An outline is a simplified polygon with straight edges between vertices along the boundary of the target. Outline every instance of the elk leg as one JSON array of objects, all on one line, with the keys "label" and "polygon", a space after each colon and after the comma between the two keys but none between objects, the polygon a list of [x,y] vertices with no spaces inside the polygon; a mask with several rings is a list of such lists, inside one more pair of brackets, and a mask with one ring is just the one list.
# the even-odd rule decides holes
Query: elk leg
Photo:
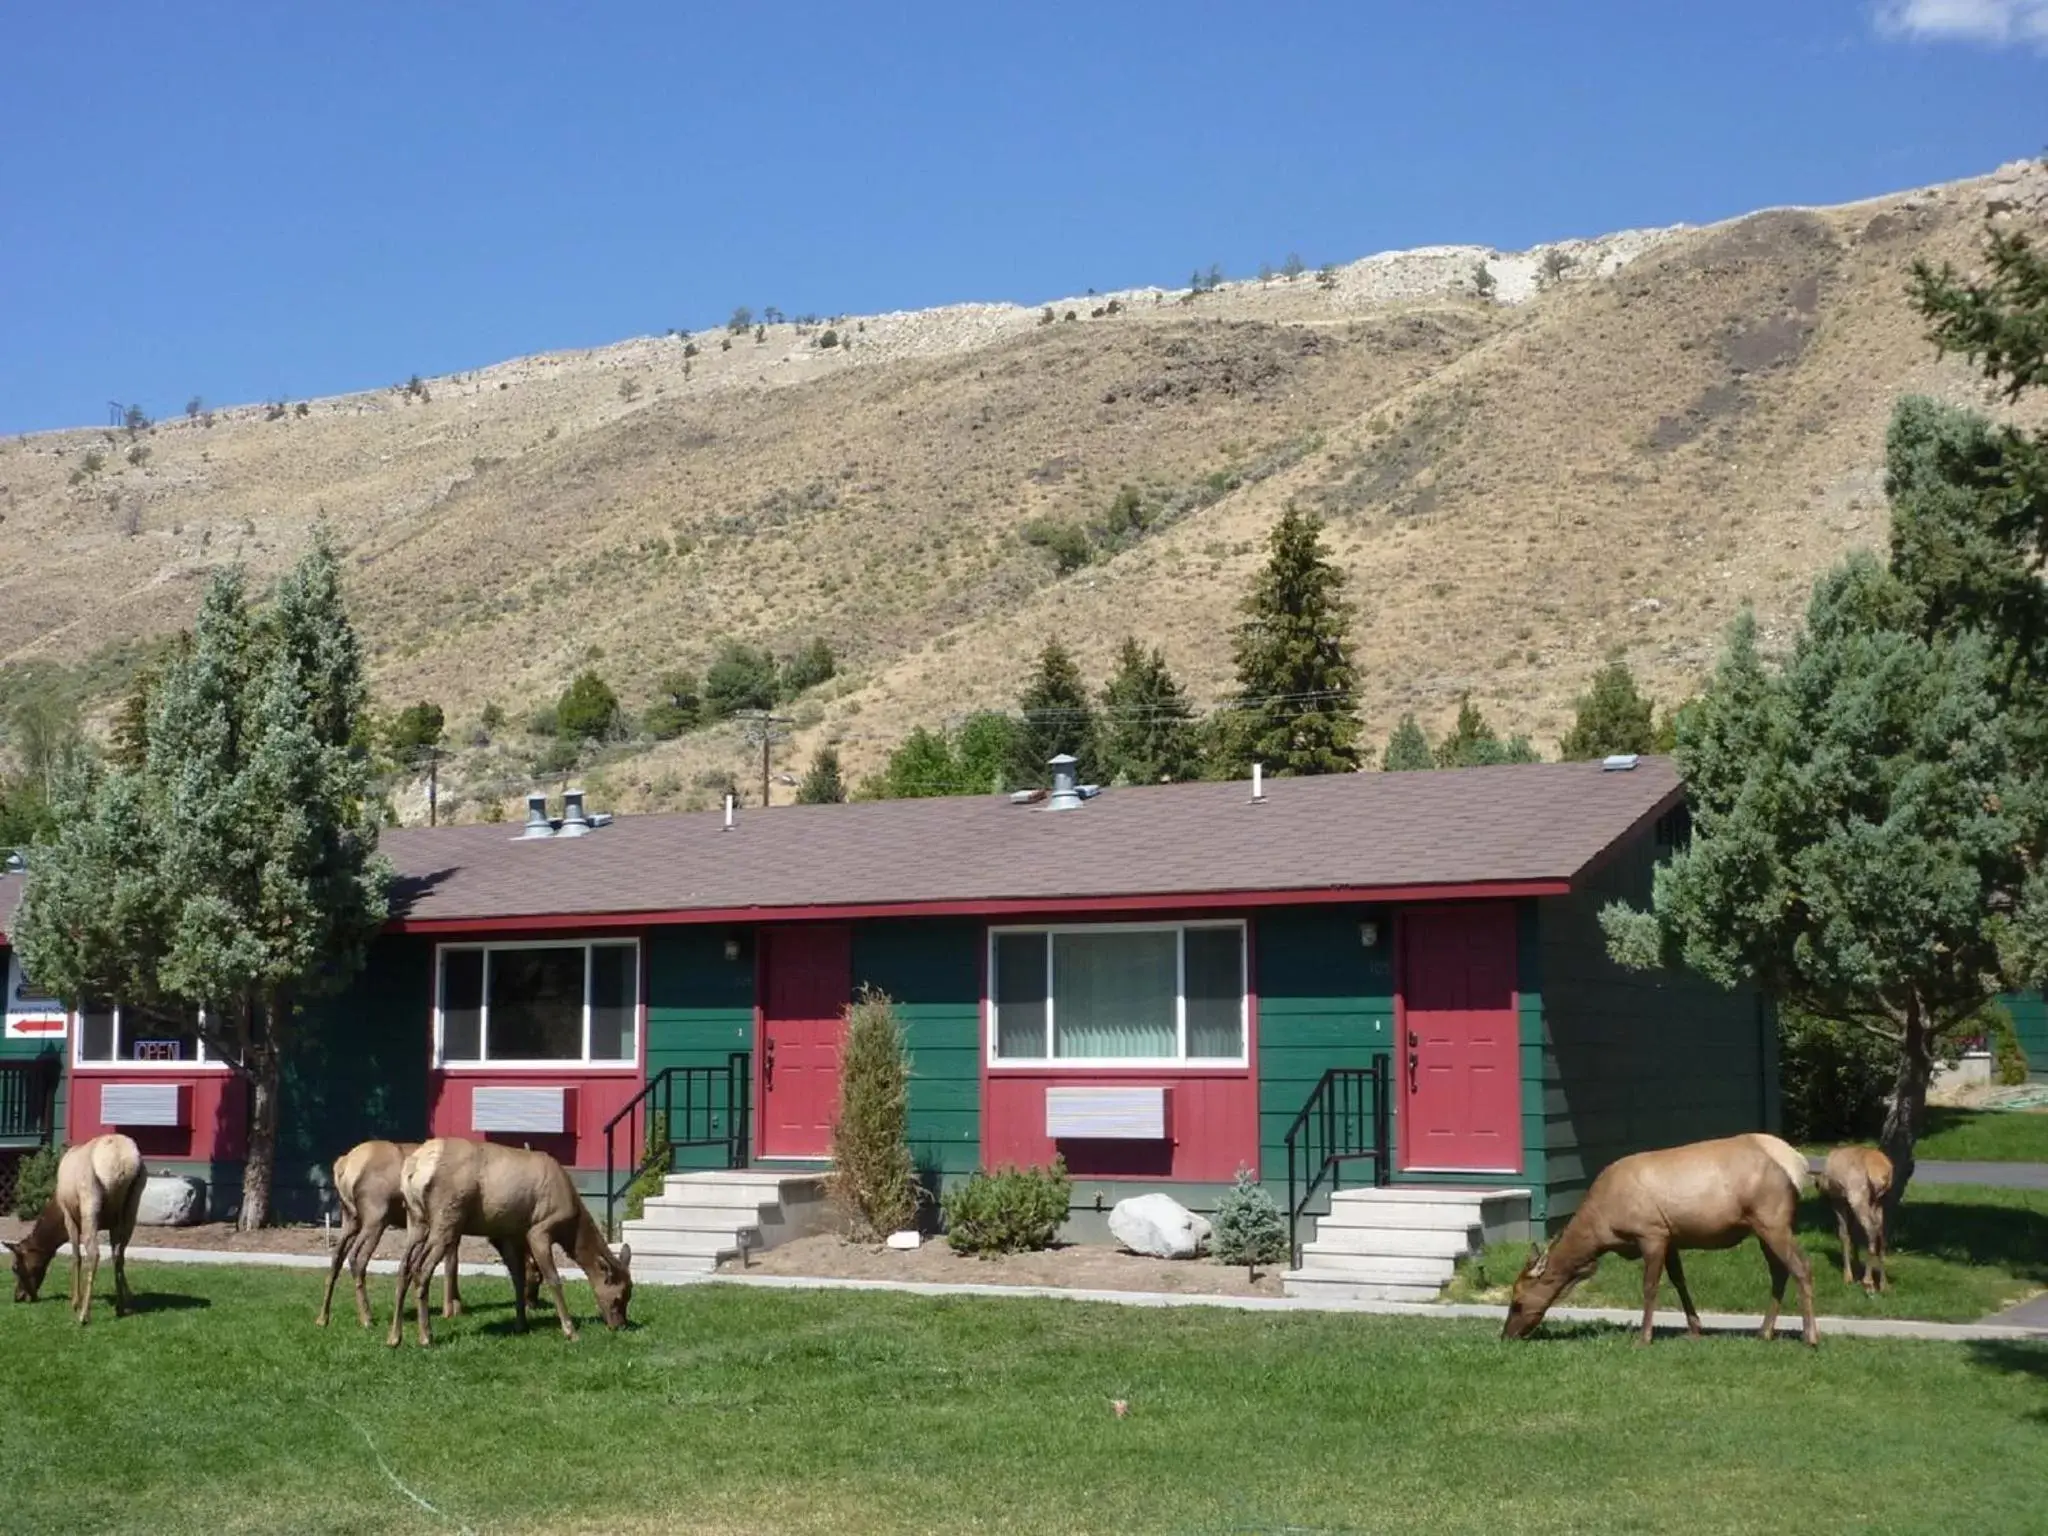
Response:
[{"label": "elk leg", "polygon": [[1760,1335],[1766,1342],[1774,1339],[1777,1319],[1781,1308],[1789,1272],[1766,1241],[1760,1236],[1771,1277],[1772,1291],[1771,1298],[1765,1312]]},{"label": "elk leg", "polygon": [[1685,1278],[1678,1247],[1674,1244],[1669,1249],[1666,1259],[1667,1271],[1681,1302],[1687,1321],[1689,1335],[1697,1339],[1702,1333],[1701,1323]]},{"label": "elk leg", "polygon": [[348,1258],[360,1327],[372,1327],[372,1315],[368,1297],[367,1281],[370,1265],[389,1225],[388,1217],[359,1223],[354,1246]]},{"label": "elk leg", "polygon": [[416,1311],[418,1344],[423,1348],[431,1346],[432,1341],[429,1324],[428,1290],[432,1275],[448,1255],[459,1249],[461,1232],[459,1225],[453,1234],[437,1241],[432,1233],[422,1241],[416,1262],[419,1280],[419,1288]]},{"label": "elk leg", "polygon": [[450,1252],[445,1263],[444,1292],[442,1314],[446,1319],[464,1315],[466,1309],[460,1298],[457,1277],[460,1258],[460,1239]]},{"label": "elk leg", "polygon": [[1803,1326],[1801,1336],[1808,1347],[1818,1347],[1818,1334],[1814,1311],[1811,1267],[1788,1226],[1784,1230],[1759,1232],[1759,1237],[1765,1246],[1773,1267],[1774,1298],[1765,1336],[1771,1338],[1779,1303],[1782,1299],[1785,1277],[1787,1273],[1798,1282]]},{"label": "elk leg", "polygon": [[[351,1258],[354,1241],[361,1231],[361,1225],[354,1211],[344,1206],[343,1219],[336,1247],[331,1259],[330,1268],[321,1304],[316,1314],[316,1326],[328,1327],[332,1295],[343,1265]],[[367,1308],[362,1302],[358,1289],[359,1307],[365,1327],[368,1323]]]},{"label": "elk leg", "polygon": [[[74,1236],[74,1243],[83,1243],[86,1259],[83,1282],[77,1308],[77,1321],[84,1326],[89,1320],[100,1252],[98,1233],[100,1210],[97,1200],[89,1193],[80,1200],[79,1230]],[[78,1275],[78,1265],[74,1260],[74,1277]]]},{"label": "elk leg", "polygon": [[408,1242],[401,1259],[396,1284],[393,1315],[387,1343],[391,1347],[398,1347],[401,1341],[407,1291],[416,1264],[423,1253],[425,1242],[425,1233],[415,1234],[408,1228]]},{"label": "elk leg", "polygon": [[559,1322],[565,1338],[575,1340],[577,1332],[567,1308],[561,1279],[553,1259],[551,1238],[546,1229],[528,1233],[527,1243],[530,1253],[551,1293]]},{"label": "elk leg", "polygon": [[1872,1264],[1866,1264],[1866,1276],[1874,1263],[1876,1281],[1875,1289],[1880,1293],[1889,1290],[1886,1263],[1886,1251],[1885,1214],[1881,1203],[1873,1203],[1869,1226],[1869,1240],[1868,1249]]},{"label": "elk leg", "polygon": [[494,1239],[494,1246],[512,1278],[515,1302],[515,1330],[523,1334],[528,1328],[528,1297],[525,1283],[530,1261],[524,1244],[515,1238]]},{"label": "elk leg", "polygon": [[1653,1319],[1667,1250],[1662,1246],[1646,1242],[1642,1244],[1644,1309],[1639,1344],[1648,1345],[1653,1339]]},{"label": "elk leg", "polygon": [[1846,1205],[1838,1205],[1835,1209],[1842,1264],[1844,1286],[1857,1284],[1852,1264],[1852,1257],[1855,1247],[1855,1235],[1850,1214]]}]

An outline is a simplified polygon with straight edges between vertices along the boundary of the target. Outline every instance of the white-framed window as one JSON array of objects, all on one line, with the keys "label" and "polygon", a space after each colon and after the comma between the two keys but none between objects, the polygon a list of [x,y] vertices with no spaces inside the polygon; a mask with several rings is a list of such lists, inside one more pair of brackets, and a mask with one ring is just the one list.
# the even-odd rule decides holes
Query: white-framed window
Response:
[{"label": "white-framed window", "polygon": [[438,947],[435,1004],[435,1063],[443,1067],[558,1068],[564,1065],[623,1066],[636,1064],[639,1032],[639,952],[637,940],[580,940],[498,944],[451,944]]},{"label": "white-framed window", "polygon": [[128,1069],[225,1070],[227,1064],[211,1058],[196,1024],[154,1017],[114,1005],[91,1004],[72,1016],[73,1061],[76,1066]]},{"label": "white-framed window", "polygon": [[1247,1064],[1246,925],[1236,922],[993,927],[989,936],[989,1057],[992,1065],[1119,1066],[1242,1066]]}]

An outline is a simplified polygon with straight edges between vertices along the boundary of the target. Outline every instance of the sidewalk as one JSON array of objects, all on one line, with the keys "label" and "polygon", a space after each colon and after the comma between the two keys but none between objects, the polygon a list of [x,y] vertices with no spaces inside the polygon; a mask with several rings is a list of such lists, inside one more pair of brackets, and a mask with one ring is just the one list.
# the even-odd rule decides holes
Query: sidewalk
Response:
[{"label": "sidewalk", "polygon": [[[1071,1289],[1056,1287],[834,1279],[774,1275],[716,1274],[672,1284],[729,1286],[770,1290],[833,1290],[880,1291],[934,1297],[1025,1298],[1079,1301],[1142,1307],[1214,1307],[1256,1312],[1332,1313],[1503,1322],[1505,1307],[1470,1304],[1405,1303]],[[2012,1321],[1954,1324],[1898,1319],[1823,1317],[1816,1319],[1822,1335],[1959,1342],[1999,1339],[2048,1341],[2048,1317],[2033,1325]],[[129,1257],[139,1263],[185,1263],[243,1265],[324,1271],[330,1261],[319,1255],[251,1253],[130,1246]],[[1607,1323],[1634,1328],[1640,1324],[1639,1309],[1556,1307],[1547,1314],[1550,1321]],[[1729,1314],[1702,1313],[1702,1328],[1711,1333],[1754,1333],[1761,1325],[1761,1314]],[[1659,1331],[1683,1331],[1683,1313],[1659,1311],[1654,1318]],[[463,1263],[462,1275],[503,1275],[501,1264]],[[385,1276],[396,1272],[395,1260],[372,1260],[371,1272]],[[1789,1325],[1781,1315],[1780,1336],[1797,1338],[1799,1319],[1794,1312]],[[565,1280],[581,1279],[580,1271],[566,1264],[559,1270]]]},{"label": "sidewalk", "polygon": [[1913,1174],[1913,1181],[1934,1184],[1972,1184],[2011,1189],[2048,1190],[2048,1163],[2030,1162],[1943,1161],[1916,1161]]}]

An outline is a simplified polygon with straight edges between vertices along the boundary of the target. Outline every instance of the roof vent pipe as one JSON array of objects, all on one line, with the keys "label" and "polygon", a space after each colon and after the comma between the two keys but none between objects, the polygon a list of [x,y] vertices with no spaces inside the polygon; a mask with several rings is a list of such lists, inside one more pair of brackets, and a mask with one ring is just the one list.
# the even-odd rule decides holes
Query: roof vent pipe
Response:
[{"label": "roof vent pipe", "polygon": [[534,792],[527,795],[527,815],[525,827],[521,835],[523,839],[545,838],[554,836],[554,829],[549,818],[547,808],[547,795],[543,792]]},{"label": "roof vent pipe", "polygon": [[564,811],[558,836],[573,837],[585,835],[592,830],[592,825],[584,811],[584,792],[580,789],[564,789]]},{"label": "roof vent pipe", "polygon": [[1602,760],[1602,770],[1607,772],[1622,771],[1631,771],[1637,766],[1638,758],[1635,753],[1610,755]]},{"label": "roof vent pipe", "polygon": [[1254,802],[1263,802],[1265,798],[1263,788],[1263,763],[1255,762],[1252,766],[1252,792],[1251,797]]},{"label": "roof vent pipe", "polygon": [[1077,758],[1071,754],[1062,753],[1050,759],[1048,765],[1052,771],[1052,787],[1047,808],[1056,811],[1078,809],[1083,802],[1077,785]]},{"label": "roof vent pipe", "polygon": [[735,822],[735,796],[729,791],[724,798],[724,823],[723,830],[728,831],[733,829]]}]

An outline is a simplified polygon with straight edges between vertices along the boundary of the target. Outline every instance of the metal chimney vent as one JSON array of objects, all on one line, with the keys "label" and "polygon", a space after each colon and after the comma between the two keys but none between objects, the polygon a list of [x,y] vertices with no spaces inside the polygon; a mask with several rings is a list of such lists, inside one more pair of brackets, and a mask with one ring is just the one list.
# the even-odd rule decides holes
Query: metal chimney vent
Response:
[{"label": "metal chimney vent", "polygon": [[1083,803],[1077,780],[1077,758],[1070,754],[1062,753],[1048,760],[1052,773],[1052,787],[1048,804],[1049,810],[1060,811],[1076,809]]},{"label": "metal chimney vent", "polygon": [[1637,766],[1638,758],[1636,754],[1615,754],[1603,759],[1602,770],[1607,772],[1622,771],[1631,771]]},{"label": "metal chimney vent", "polygon": [[574,837],[585,835],[594,829],[584,810],[584,792],[580,789],[564,790],[564,812],[557,836]]},{"label": "metal chimney vent", "polygon": [[547,795],[543,792],[535,792],[527,795],[527,817],[525,827],[521,835],[521,839],[547,838],[554,836],[555,832],[547,812]]}]

